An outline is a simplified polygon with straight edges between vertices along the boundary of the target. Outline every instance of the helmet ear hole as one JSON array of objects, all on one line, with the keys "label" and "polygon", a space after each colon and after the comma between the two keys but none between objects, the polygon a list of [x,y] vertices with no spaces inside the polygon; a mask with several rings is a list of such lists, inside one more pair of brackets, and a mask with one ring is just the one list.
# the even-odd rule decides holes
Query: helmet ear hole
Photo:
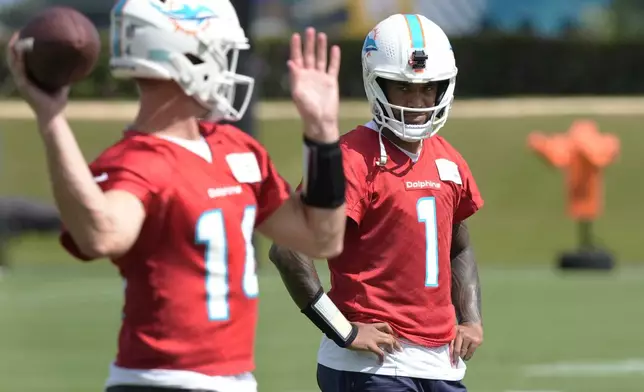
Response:
[{"label": "helmet ear hole", "polygon": [[389,100],[387,92],[388,91],[386,87],[387,80],[383,78],[379,77],[378,76],[375,80],[378,85],[382,91],[386,99]]},{"label": "helmet ear hole", "polygon": [[189,53],[184,53],[184,55],[193,65],[197,65],[205,63],[204,62],[201,58],[193,54]]},{"label": "helmet ear hole", "polygon": [[[184,53],[184,56],[194,65],[199,65],[204,63],[204,61],[199,57],[193,54],[189,53]],[[210,75],[206,74],[203,77],[203,82],[208,81]]]},{"label": "helmet ear hole", "polygon": [[[389,101],[389,99],[387,95],[386,83],[389,82],[385,79],[380,77],[376,77],[375,81],[381,90],[386,100]],[[378,99],[376,99],[375,105],[378,105],[379,111],[375,114],[378,118],[378,120],[385,121],[382,117],[382,115],[387,112],[386,111],[385,107],[382,102]]]},{"label": "helmet ear hole", "polygon": [[[449,80],[444,80],[437,82],[437,89],[436,100],[435,105],[440,105],[440,104],[445,96],[450,84],[450,80],[448,79]],[[437,114],[435,118],[440,119],[446,114],[446,108],[442,108]]]},{"label": "helmet ear hole", "polygon": [[448,79],[446,80],[442,80],[437,82],[437,86],[436,103],[434,104],[438,105],[443,99],[448,89],[450,84],[450,80]]}]

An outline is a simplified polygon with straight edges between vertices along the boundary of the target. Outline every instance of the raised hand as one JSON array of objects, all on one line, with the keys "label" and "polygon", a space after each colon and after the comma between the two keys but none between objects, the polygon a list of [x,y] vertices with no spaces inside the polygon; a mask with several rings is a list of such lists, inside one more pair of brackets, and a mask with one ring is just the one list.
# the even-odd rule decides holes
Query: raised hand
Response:
[{"label": "raised hand", "polygon": [[340,66],[340,50],[339,46],[333,46],[328,56],[327,37],[324,33],[316,33],[315,29],[307,28],[303,46],[300,34],[293,34],[290,45],[290,58],[287,63],[290,71],[291,92],[293,101],[305,125],[305,135],[313,140],[326,143],[336,141],[339,137],[338,125],[339,97],[338,77]]},{"label": "raised hand", "polygon": [[58,115],[62,114],[67,103],[69,87],[65,87],[56,93],[51,95],[44,92],[37,87],[30,81],[26,75],[23,52],[30,49],[25,43],[19,40],[17,32],[11,38],[7,46],[6,53],[7,62],[17,88],[25,100],[31,107],[40,121],[46,122]]}]

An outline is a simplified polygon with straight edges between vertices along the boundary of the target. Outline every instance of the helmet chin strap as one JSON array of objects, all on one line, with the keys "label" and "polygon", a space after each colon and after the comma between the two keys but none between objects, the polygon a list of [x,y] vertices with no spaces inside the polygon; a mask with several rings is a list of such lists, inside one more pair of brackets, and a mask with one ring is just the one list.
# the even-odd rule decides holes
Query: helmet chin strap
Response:
[{"label": "helmet chin strap", "polygon": [[384,128],[384,124],[379,124],[378,134],[379,134],[380,157],[377,163],[377,165],[383,167],[386,165],[387,161],[387,156],[385,146],[384,147],[382,132]]},{"label": "helmet chin strap", "polygon": [[[377,121],[373,121],[378,125],[379,144],[380,152],[380,156],[377,162],[376,161],[377,166],[384,167],[388,161],[386,150],[383,140],[383,134],[382,136],[383,131],[386,127],[384,122],[379,124]],[[423,144],[423,140],[419,140],[422,146]],[[389,140],[393,143],[396,144],[394,140]]]},{"label": "helmet chin strap", "polygon": [[[385,121],[381,121],[384,116],[375,115],[373,118],[373,122],[378,126],[379,147],[380,151],[380,156],[375,165],[383,167],[387,164],[387,156],[385,147],[383,141],[383,137],[382,133],[385,127]],[[382,110],[382,106],[378,108]]]}]

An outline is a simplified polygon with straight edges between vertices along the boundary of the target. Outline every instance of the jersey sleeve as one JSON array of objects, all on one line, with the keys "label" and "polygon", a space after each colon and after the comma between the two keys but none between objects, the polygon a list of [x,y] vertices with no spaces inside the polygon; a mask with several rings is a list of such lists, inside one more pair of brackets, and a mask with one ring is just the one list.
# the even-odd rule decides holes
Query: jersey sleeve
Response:
[{"label": "jersey sleeve", "polygon": [[261,151],[262,156],[260,160],[262,176],[262,181],[258,191],[257,199],[258,209],[255,226],[259,226],[263,221],[271,215],[290,197],[291,191],[290,186],[286,180],[281,176],[267,152]]},{"label": "jersey sleeve", "polygon": [[345,200],[346,206],[346,212],[347,216],[359,225],[363,218],[369,204],[370,196],[369,188],[367,182],[368,173],[365,159],[357,151],[351,150],[345,142],[341,144],[343,155],[343,163],[346,182]]},{"label": "jersey sleeve", "polygon": [[454,219],[454,224],[465,220],[474,214],[483,206],[484,202],[481,196],[477,185],[471,172],[469,167],[466,162],[462,157],[459,157],[459,170],[462,181],[462,186],[460,190],[460,195],[458,203],[455,210]]},{"label": "jersey sleeve", "polygon": [[[159,154],[150,149],[133,147],[116,152],[108,150],[89,166],[95,181],[103,192],[114,190],[126,191],[139,199],[142,203],[146,211],[150,210],[154,197],[164,186],[169,175],[168,170],[170,166],[162,158]],[[82,253],[68,231],[63,227],[60,237],[60,244],[72,255],[81,260],[88,261],[92,259]]]}]

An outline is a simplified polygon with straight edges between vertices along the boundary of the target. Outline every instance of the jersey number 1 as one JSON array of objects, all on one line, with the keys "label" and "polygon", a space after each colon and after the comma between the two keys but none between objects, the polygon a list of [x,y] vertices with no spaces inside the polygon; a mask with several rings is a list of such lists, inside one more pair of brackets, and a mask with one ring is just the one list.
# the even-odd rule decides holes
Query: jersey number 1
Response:
[{"label": "jersey number 1", "polygon": [[418,199],[416,208],[419,222],[424,223],[425,227],[426,251],[426,268],[425,287],[438,287],[439,266],[438,249],[438,239],[437,220],[436,201],[434,197],[423,197]]},{"label": "jersey number 1", "polygon": [[[228,258],[228,243],[223,212],[220,208],[204,212],[197,221],[196,230],[196,242],[206,245],[205,257],[206,279],[207,309],[209,320],[214,321],[225,321],[229,319],[230,313],[228,298],[229,293]],[[255,298],[259,292],[256,270],[254,250],[252,241],[256,212],[255,206],[249,206],[245,208],[240,230],[241,229],[245,242],[245,263],[243,276],[241,284],[244,294],[249,298]]]}]

